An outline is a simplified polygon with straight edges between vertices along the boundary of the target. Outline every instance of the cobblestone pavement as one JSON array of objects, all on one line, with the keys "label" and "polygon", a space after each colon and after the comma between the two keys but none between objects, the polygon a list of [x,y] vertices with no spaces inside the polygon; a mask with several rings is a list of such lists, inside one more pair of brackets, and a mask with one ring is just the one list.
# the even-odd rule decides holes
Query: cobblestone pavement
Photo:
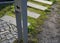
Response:
[{"label": "cobblestone pavement", "polygon": [[51,13],[48,20],[45,21],[43,27],[42,25],[43,30],[39,35],[38,33],[39,43],[60,43],[60,20],[59,22],[60,18],[60,15],[56,13],[55,8],[56,10],[57,5],[55,4],[51,7],[54,7],[54,11],[53,9],[51,9]]},{"label": "cobblestone pavement", "polygon": [[17,37],[17,30],[16,26],[13,25],[4,21],[0,19],[0,43],[13,43],[13,42]]}]

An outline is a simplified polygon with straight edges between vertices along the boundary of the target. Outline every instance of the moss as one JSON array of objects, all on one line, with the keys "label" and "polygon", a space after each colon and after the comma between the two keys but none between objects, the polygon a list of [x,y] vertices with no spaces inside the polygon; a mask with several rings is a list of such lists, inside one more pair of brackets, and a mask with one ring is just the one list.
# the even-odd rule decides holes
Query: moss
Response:
[{"label": "moss", "polygon": [[[38,40],[34,38],[35,39],[30,39],[29,38],[28,43],[38,43]],[[16,40],[12,43],[18,43],[18,40]],[[22,41],[19,43],[24,43]]]},{"label": "moss", "polygon": [[28,40],[28,43],[38,43],[38,40],[36,39],[32,39]]},{"label": "moss", "polygon": [[[18,39],[14,40],[14,42],[12,43],[18,43]],[[23,40],[20,40],[20,43],[23,43]]]}]

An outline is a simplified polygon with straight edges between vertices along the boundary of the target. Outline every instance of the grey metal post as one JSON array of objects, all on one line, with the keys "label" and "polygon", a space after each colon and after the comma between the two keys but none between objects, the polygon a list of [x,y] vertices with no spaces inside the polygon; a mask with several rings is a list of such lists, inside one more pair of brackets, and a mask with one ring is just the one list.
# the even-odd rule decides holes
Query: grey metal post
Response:
[{"label": "grey metal post", "polygon": [[15,0],[15,7],[16,19],[17,26],[18,34],[18,43],[20,43],[20,42],[22,38],[22,29],[21,18],[21,0]]},{"label": "grey metal post", "polygon": [[17,25],[18,35],[18,43],[20,43],[20,42],[22,38],[22,28],[21,24],[22,26],[21,21],[21,14],[20,13],[16,11],[16,21]]},{"label": "grey metal post", "polygon": [[28,33],[27,22],[27,0],[21,0],[21,4],[22,14],[23,26],[23,39],[24,43],[28,43]]},{"label": "grey metal post", "polygon": [[[16,18],[17,25],[18,31],[18,40],[19,42],[18,43],[21,41],[19,40],[23,38],[23,42],[26,43],[28,43],[28,35],[27,22],[27,0],[15,0],[15,6]],[[23,30],[23,35],[22,33]],[[23,22],[23,24],[21,23]],[[22,19],[22,22],[21,21]]]}]

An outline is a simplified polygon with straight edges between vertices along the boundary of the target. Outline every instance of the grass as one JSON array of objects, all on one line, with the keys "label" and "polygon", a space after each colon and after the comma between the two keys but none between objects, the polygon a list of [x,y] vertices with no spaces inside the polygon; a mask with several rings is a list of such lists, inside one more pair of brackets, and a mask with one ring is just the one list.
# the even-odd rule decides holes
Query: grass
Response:
[{"label": "grass", "polygon": [[[15,10],[13,9],[13,6],[12,9],[10,8],[12,6],[4,5],[4,7],[3,6],[2,7],[0,7],[2,10],[0,10],[0,17],[4,16],[4,15],[9,15],[9,16],[12,16],[15,17],[13,10]],[[2,8],[3,7],[3,8]]]},{"label": "grass", "polygon": [[28,22],[32,23],[36,23],[36,19],[32,18],[33,17],[28,17]]},{"label": "grass", "polygon": [[6,11],[5,12],[5,7],[9,5],[7,4],[2,5],[4,4],[0,4],[0,17],[4,16],[4,14]]}]

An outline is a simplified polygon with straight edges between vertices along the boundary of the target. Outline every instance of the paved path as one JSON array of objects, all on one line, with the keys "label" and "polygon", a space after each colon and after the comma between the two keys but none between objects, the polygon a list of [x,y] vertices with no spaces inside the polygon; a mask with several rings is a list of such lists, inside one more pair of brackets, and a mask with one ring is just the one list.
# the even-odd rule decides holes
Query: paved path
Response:
[{"label": "paved path", "polygon": [[55,12],[56,6],[58,5],[54,4],[56,5],[51,6],[54,7],[54,10],[51,10],[51,13],[48,20],[45,21],[43,27],[42,25],[43,30],[39,35],[38,33],[39,43],[60,43],[60,23],[59,25],[58,20],[60,20],[60,15]]},{"label": "paved path", "polygon": [[16,26],[13,25],[4,21],[0,19],[0,43],[13,43],[13,42],[17,37],[17,30]]},{"label": "paved path", "polygon": [[47,4],[52,5],[53,3],[53,2],[45,0],[33,0],[35,1]]},{"label": "paved path", "polygon": [[28,11],[27,10],[27,15],[31,17],[36,19],[40,17],[40,14],[34,13],[36,12]]},{"label": "paved path", "polygon": [[[16,18],[11,17],[11,16],[6,15],[1,18],[3,20],[16,26]],[[27,23],[29,27],[30,24],[31,23]]]},{"label": "paved path", "polygon": [[35,4],[37,3],[27,2],[27,6],[35,8],[40,10],[44,10],[43,11],[47,9],[49,7],[46,7],[41,5]]}]

